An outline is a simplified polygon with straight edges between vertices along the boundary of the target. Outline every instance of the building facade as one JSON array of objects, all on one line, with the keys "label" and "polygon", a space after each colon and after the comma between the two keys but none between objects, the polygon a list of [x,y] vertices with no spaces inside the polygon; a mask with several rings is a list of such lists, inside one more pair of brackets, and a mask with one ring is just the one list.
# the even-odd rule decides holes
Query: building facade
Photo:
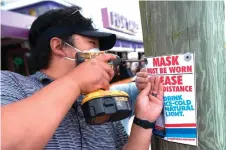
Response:
[{"label": "building facade", "polygon": [[[32,0],[28,1],[24,0],[20,0],[20,3],[16,1],[8,4],[4,4],[1,11],[3,15],[2,16],[2,21],[1,25],[2,33],[2,69],[5,69],[17,72],[26,75],[32,74],[30,70],[29,70],[26,58],[26,54],[30,51],[29,50],[27,42],[27,37],[29,28],[36,17],[44,13],[49,10],[59,8],[63,8],[69,6],[75,5],[77,3],[69,3],[68,1],[58,0]],[[98,29],[109,32],[117,34],[117,40],[115,45],[110,51],[118,55],[123,58],[128,59],[140,59],[144,54],[143,43],[141,38],[137,38],[136,34],[139,30],[141,28],[138,23],[115,11],[108,8],[109,7],[106,7],[98,9],[95,10],[96,14],[89,12],[92,15],[94,22],[98,22]],[[5,27],[4,22],[10,16],[12,22],[8,21],[8,26],[13,28],[13,30]],[[77,5],[78,6],[83,8],[84,6]]]}]

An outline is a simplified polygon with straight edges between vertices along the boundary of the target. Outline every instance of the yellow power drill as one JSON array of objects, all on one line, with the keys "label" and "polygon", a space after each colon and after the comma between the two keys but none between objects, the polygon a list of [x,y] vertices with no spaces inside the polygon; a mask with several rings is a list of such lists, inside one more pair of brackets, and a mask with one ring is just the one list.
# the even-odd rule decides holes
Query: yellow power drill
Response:
[{"label": "yellow power drill", "polygon": [[[101,90],[100,88],[100,90],[90,93],[86,95],[85,96],[82,101],[82,108],[85,119],[85,120],[88,124],[95,125],[101,124],[107,122],[112,122],[121,120],[126,118],[131,115],[132,111],[131,106],[129,102],[129,96],[126,92],[117,90]],[[76,65],[78,65],[85,61],[87,61],[97,56],[105,53],[105,51],[101,51],[97,52],[77,52],[76,55]],[[118,56],[116,56],[116,59],[107,63],[113,67],[119,66],[121,62],[121,58]]]}]

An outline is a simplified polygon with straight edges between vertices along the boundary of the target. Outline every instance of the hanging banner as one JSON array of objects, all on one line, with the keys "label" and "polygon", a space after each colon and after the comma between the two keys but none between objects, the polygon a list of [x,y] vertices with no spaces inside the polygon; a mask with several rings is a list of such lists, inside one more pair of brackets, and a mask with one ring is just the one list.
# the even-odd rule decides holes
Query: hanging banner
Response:
[{"label": "hanging banner", "polygon": [[197,114],[195,94],[195,62],[193,53],[182,54],[176,55],[166,56],[147,58],[148,62],[146,66],[149,75],[156,75],[160,76],[160,79],[164,86],[164,108],[162,113],[160,117],[156,120],[156,125],[153,131],[154,135],[155,135],[168,141],[198,146],[197,138],[198,140],[197,133],[197,118],[196,114]]}]

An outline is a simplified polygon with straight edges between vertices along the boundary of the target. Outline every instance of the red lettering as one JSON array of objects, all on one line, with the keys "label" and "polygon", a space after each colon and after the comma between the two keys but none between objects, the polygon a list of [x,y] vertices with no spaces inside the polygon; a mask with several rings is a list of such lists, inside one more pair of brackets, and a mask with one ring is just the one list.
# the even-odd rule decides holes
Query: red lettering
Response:
[{"label": "red lettering", "polygon": [[153,58],[153,65],[154,67],[158,66],[162,66],[160,64],[159,58]]},{"label": "red lettering", "polygon": [[165,79],[164,85],[171,85],[170,77],[168,76],[166,76]]},{"label": "red lettering", "polygon": [[168,138],[168,140],[184,140],[191,141],[195,141],[195,139],[183,138]]},{"label": "red lettering", "polygon": [[158,68],[147,68],[147,72],[150,74],[157,74]]},{"label": "red lettering", "polygon": [[172,56],[172,65],[179,65],[178,58],[180,56]]},{"label": "red lettering", "polygon": [[171,73],[187,73],[192,72],[192,66],[178,66],[176,67],[169,67],[170,74]]},{"label": "red lettering", "polygon": [[167,73],[167,68],[164,68],[164,73]]},{"label": "red lettering", "polygon": [[170,66],[171,64],[171,56],[167,56],[166,59],[165,67],[166,66]]},{"label": "red lettering", "polygon": [[177,83],[178,85],[182,85],[183,84],[182,80],[182,76],[177,76]]},{"label": "red lettering", "polygon": [[150,73],[151,73],[151,68],[147,68],[147,72]]},{"label": "red lettering", "polygon": [[161,66],[165,66],[165,60],[162,56],[160,59],[162,60],[160,60]]},{"label": "red lettering", "polygon": [[159,66],[159,67],[163,66],[178,65],[179,65],[178,58],[180,56],[166,56],[168,57],[163,58],[165,57],[159,57],[153,58],[153,65],[154,67]]},{"label": "red lettering", "polygon": [[181,68],[182,72],[186,72],[186,66],[182,66]]},{"label": "red lettering", "polygon": [[167,72],[166,68],[159,68],[161,74],[162,73],[167,73]]},{"label": "red lettering", "polygon": [[169,67],[170,74],[171,73],[175,73],[175,67]]},{"label": "red lettering", "polygon": [[189,87],[188,91],[192,92],[192,86],[189,86]]},{"label": "red lettering", "polygon": [[164,82],[163,83],[163,85],[182,85],[183,84],[182,80],[182,76],[162,76],[161,78],[160,76],[160,81]]},{"label": "red lettering", "polygon": [[187,72],[192,72],[192,66],[187,66]]},{"label": "red lettering", "polygon": [[172,76],[171,79],[172,80],[171,85],[175,85],[177,82],[177,76]]},{"label": "red lettering", "polygon": [[192,92],[192,86],[164,86],[164,92]]},{"label": "red lettering", "polygon": [[164,84],[163,81],[164,83],[164,76],[160,76],[160,82]]}]

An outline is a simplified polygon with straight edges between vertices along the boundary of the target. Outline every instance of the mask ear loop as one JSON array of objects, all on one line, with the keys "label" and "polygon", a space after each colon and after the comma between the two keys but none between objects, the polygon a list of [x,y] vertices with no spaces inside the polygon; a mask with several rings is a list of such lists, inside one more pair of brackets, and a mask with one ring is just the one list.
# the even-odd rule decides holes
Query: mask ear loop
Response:
[{"label": "mask ear loop", "polygon": [[[77,51],[75,52],[81,52],[82,54],[82,51],[74,47],[66,42],[62,40],[63,43],[72,48],[75,50]],[[76,58],[72,58],[68,57],[66,53],[64,52],[66,56],[65,55],[64,59],[74,61],[76,61]]]},{"label": "mask ear loop", "polygon": [[82,52],[82,51],[78,49],[64,41],[63,41],[66,45],[74,49],[78,52]]}]

